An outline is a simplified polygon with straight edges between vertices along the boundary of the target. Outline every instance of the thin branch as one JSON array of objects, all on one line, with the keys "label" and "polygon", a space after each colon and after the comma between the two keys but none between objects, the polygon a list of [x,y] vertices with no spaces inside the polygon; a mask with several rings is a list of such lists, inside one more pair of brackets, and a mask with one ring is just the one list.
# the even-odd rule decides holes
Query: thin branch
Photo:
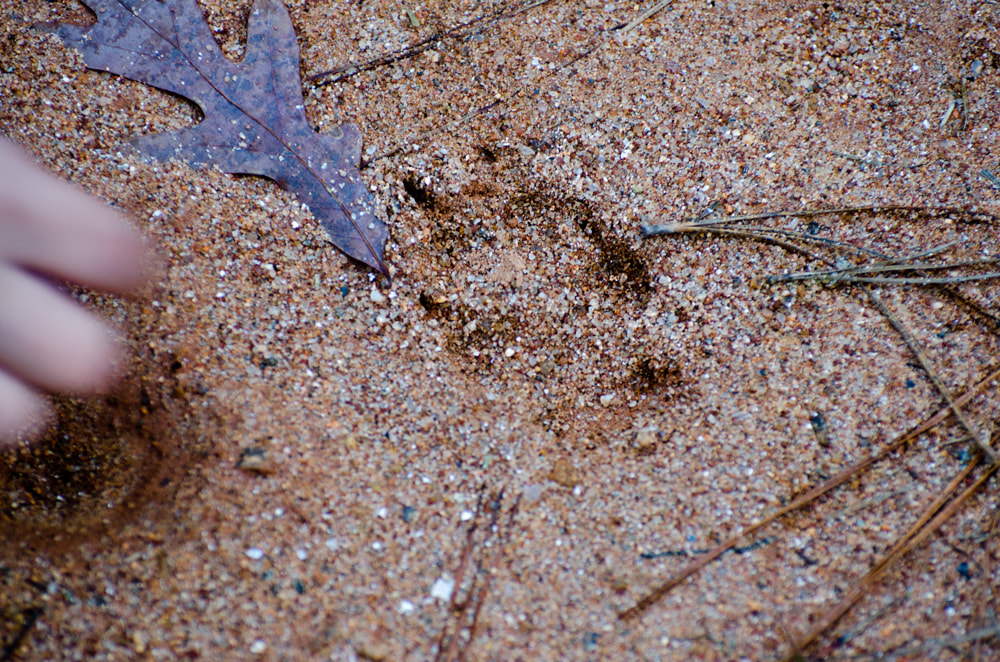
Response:
[{"label": "thin branch", "polygon": [[14,659],[18,649],[24,641],[29,633],[43,613],[42,607],[30,607],[21,612],[24,619],[20,627],[10,642],[0,650],[0,662],[8,662]]},{"label": "thin branch", "polygon": [[[764,527],[787,514],[803,507],[850,479],[855,475],[888,456],[906,444],[949,418],[955,411],[950,407],[944,407],[923,422],[895,439],[882,451],[843,470],[823,483],[811,489],[788,505],[767,516],[742,532],[731,537],[648,593],[633,606],[619,613],[620,620],[630,620],[636,618],[667,595],[670,591],[739,543],[742,539],[755,533]],[[972,399],[981,389],[1000,376],[1000,369],[996,369],[955,401],[956,406],[962,406]]]},{"label": "thin branch", "polygon": [[916,277],[911,278],[899,277],[853,277],[842,279],[846,282],[860,284],[931,285],[947,285],[996,279],[1000,277],[1000,272],[977,275],[935,278],[931,277],[926,278]]},{"label": "thin branch", "polygon": [[[772,275],[767,277],[765,281],[771,284],[782,282],[810,280],[833,284],[840,282],[856,284],[936,285],[949,285],[967,282],[973,282],[1000,278],[1000,272],[947,277],[894,277],[890,276],[878,277],[856,276],[852,275],[850,270],[834,270],[819,272],[799,272],[790,274]],[[895,270],[912,270],[925,268],[921,265],[911,267],[902,266]],[[941,269],[953,268],[952,265],[942,265],[934,268]]]},{"label": "thin branch", "polygon": [[919,362],[934,385],[944,398],[960,423],[972,437],[991,465],[997,462],[996,454],[989,444],[989,434],[985,430],[981,432],[970,423],[961,409],[956,403],[950,392],[937,375],[930,361],[922,349],[899,319],[894,316],[879,298],[867,286],[861,286],[862,290],[902,337]]},{"label": "thin branch", "polygon": [[[492,102],[471,110],[459,118],[445,124],[412,134],[404,139],[399,145],[385,152],[377,154],[362,164],[363,168],[375,161],[393,156],[410,148],[412,144],[417,144],[436,134],[454,129],[470,120],[499,106],[505,106],[513,99],[522,95],[527,87],[536,88],[541,83],[560,74],[566,69],[595,52],[606,44],[608,34],[615,32],[620,34],[628,31],[664,8],[670,3],[659,2],[634,20],[606,30],[600,30],[574,55],[554,68],[547,71],[529,82],[523,83],[514,90],[502,95],[498,95]],[[551,0],[538,0],[510,14],[504,14],[505,18],[551,2]]]},{"label": "thin branch", "polygon": [[[932,364],[906,329],[881,302],[866,285],[878,283],[907,284],[930,284],[941,285],[1000,277],[1000,273],[942,278],[864,277],[844,274],[876,272],[898,266],[898,259],[879,255],[886,262],[881,265],[852,267],[847,269],[768,277],[769,283],[815,277],[819,274],[834,281],[840,280],[858,285],[903,338],[918,359],[931,380],[950,406],[954,407],[952,397],[934,370]],[[658,226],[641,226],[645,236],[686,232],[712,232],[752,237],[762,239],[760,235],[761,229],[719,227],[733,222],[765,218],[855,212],[863,212],[906,209],[941,210],[947,208],[890,206],[886,207],[863,207],[808,210],[801,212],[782,211],[729,217],[722,219],[696,219],[689,221]],[[962,412],[955,409],[956,417],[974,439],[991,464],[997,462],[997,456],[988,443],[988,437],[984,437],[973,427]],[[802,249],[781,241],[782,246],[803,254]],[[942,246],[918,254],[926,255],[942,251]],[[853,251],[875,252],[851,245]],[[924,265],[915,265],[908,270],[921,271]],[[800,235],[798,239],[813,239],[808,235]],[[980,260],[961,264],[982,264]]]},{"label": "thin branch", "polygon": [[498,565],[504,554],[504,549],[509,541],[515,518],[518,512],[522,494],[518,494],[508,513],[507,527],[499,538],[490,563],[486,573],[486,577],[477,597],[470,627],[469,638],[469,645],[475,639],[479,625],[479,615],[484,604],[491,586],[492,580],[497,571]]},{"label": "thin branch", "polygon": [[[414,57],[436,46],[439,42],[449,39],[462,39],[481,31],[504,19],[513,17],[542,5],[552,2],[554,0],[531,0],[511,9],[503,8],[495,12],[482,14],[464,23],[443,31],[438,31],[426,38],[396,51],[360,64],[351,64],[309,75],[306,80],[312,82],[317,86],[332,85],[359,74]],[[486,26],[479,26],[486,21]]]},{"label": "thin branch", "polygon": [[808,217],[846,213],[877,213],[889,211],[923,211],[938,214],[957,214],[975,217],[979,216],[995,220],[997,216],[988,212],[944,206],[910,205],[876,205],[872,206],[862,206],[793,211],[785,210],[707,219],[692,219],[659,225],[642,225],[641,229],[644,237],[692,231],[730,223],[773,218],[800,217]]},{"label": "thin branch", "polygon": [[930,519],[932,514],[945,503],[952,493],[974,468],[977,462],[973,461],[966,467],[925,511],[921,517],[881,560],[872,567],[861,581],[849,591],[839,604],[825,614],[820,620],[820,624],[800,640],[790,655],[785,658],[786,662],[800,659],[800,651],[813,642],[830,628],[866,594],[873,584],[883,577],[889,568],[905,555],[925,541],[930,535],[936,531],[993,475],[1000,465],[994,464],[976,481]]},{"label": "thin branch", "polygon": [[922,270],[927,271],[951,269],[984,264],[989,264],[997,262],[997,258],[981,259],[947,263],[909,263],[904,261],[875,265],[864,265],[835,270],[799,273],[781,276],[781,278],[796,277],[812,277],[836,280],[842,275],[847,275]]},{"label": "thin branch", "polygon": [[625,33],[635,28],[671,4],[673,0],[661,0],[661,1],[652,6],[623,27],[621,28],[621,32]]},{"label": "thin branch", "polygon": [[[476,515],[466,533],[466,539],[454,579],[454,586],[449,601],[447,613],[450,615],[458,613],[462,610],[456,609],[460,590],[469,561],[474,550],[474,536],[479,524],[479,515],[482,511],[485,488],[485,484],[480,489],[476,510]],[[446,621],[440,634],[438,645],[437,661],[450,662],[454,657],[462,627],[460,622],[446,649],[444,645],[449,629]]]},{"label": "thin branch", "polygon": [[[454,618],[455,626],[446,648],[445,644],[450,628],[446,621],[439,638],[436,660],[440,662],[463,662],[474,640],[479,626],[479,616],[488,596],[492,581],[511,534],[520,503],[520,494],[508,511],[507,527],[498,533],[498,524],[502,509],[504,488],[485,502],[490,518],[473,571],[473,575],[464,599],[460,603],[458,597],[466,571],[470,568],[470,561],[475,544],[474,533],[479,528],[480,518],[483,512],[485,485],[480,492],[474,521],[467,532],[466,542],[456,574],[455,584],[449,604],[448,613]],[[490,546],[491,537],[495,541],[490,559],[486,562],[484,550]],[[480,575],[484,576],[477,590]],[[468,637],[462,636],[467,631]]]},{"label": "thin branch", "polygon": [[932,639],[920,645],[914,646],[913,645],[888,651],[871,653],[860,656],[854,659],[870,659],[882,662],[889,662],[902,658],[922,658],[925,653],[943,649],[964,647],[971,643],[979,643],[993,638],[1000,637],[1000,624],[973,630],[963,635],[946,640]]}]

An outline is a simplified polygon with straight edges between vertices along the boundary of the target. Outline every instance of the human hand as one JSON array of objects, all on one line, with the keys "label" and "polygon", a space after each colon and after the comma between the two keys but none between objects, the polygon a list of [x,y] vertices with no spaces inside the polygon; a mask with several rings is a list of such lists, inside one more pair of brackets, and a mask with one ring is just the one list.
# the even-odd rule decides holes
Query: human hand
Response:
[{"label": "human hand", "polygon": [[114,381],[117,340],[113,332],[52,283],[63,280],[122,294],[140,285],[147,277],[146,249],[142,237],[108,207],[38,168],[16,145],[0,138],[0,447],[20,437],[39,433],[52,415],[39,390],[57,391],[80,395],[104,391]]}]

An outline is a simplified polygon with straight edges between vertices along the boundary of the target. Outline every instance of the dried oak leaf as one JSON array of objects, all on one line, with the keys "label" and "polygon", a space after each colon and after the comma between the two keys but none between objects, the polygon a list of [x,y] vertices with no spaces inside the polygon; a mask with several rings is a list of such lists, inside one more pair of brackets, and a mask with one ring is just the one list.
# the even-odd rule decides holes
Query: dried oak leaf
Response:
[{"label": "dried oak leaf", "polygon": [[205,119],[193,127],[134,139],[130,144],[141,155],[163,161],[176,157],[199,169],[214,166],[227,173],[257,175],[270,178],[304,202],[343,252],[383,273],[387,273],[382,254],[388,233],[385,224],[374,215],[374,199],[361,179],[358,167],[362,140],[357,128],[349,124],[341,124],[329,135],[315,132],[306,119],[299,72],[299,49],[288,13],[280,0],[255,0],[249,19],[246,53],[242,63],[234,64],[223,55],[195,0],[82,0],[98,17],[90,28],[62,23],[50,28],[66,42],[81,51],[88,68],[110,72],[180,95],[199,105]]}]

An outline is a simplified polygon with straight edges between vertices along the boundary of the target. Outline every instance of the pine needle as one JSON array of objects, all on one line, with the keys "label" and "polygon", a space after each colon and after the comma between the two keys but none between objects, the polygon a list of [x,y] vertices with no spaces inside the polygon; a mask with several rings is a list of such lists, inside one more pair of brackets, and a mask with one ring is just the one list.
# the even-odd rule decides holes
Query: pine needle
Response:
[{"label": "pine needle", "polygon": [[888,570],[909,552],[918,546],[943,525],[993,475],[1000,465],[994,464],[976,481],[942,509],[953,493],[979,462],[975,460],[970,463],[928,507],[907,533],[902,536],[885,556],[868,571],[863,579],[847,593],[840,603],[820,617],[818,625],[797,643],[792,652],[785,658],[786,662],[801,659],[801,651],[828,630],[854,606]]},{"label": "pine needle", "polygon": [[[775,512],[723,542],[642,597],[637,603],[619,614],[620,620],[630,620],[636,618],[667,595],[670,591],[739,543],[743,539],[753,534],[787,514],[804,507],[891,454],[950,417],[954,412],[953,407],[944,407],[909,431],[896,437],[884,450],[843,470],[821,484],[814,487]],[[954,400],[957,408],[970,401],[981,389],[1000,376],[1000,369],[996,369],[966,393]]]}]

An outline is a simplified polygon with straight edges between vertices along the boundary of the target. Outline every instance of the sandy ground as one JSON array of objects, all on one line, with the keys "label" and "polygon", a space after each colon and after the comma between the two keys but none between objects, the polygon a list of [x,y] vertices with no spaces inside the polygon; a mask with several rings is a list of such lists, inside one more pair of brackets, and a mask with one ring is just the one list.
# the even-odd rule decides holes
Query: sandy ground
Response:
[{"label": "sandy ground", "polygon": [[[0,17],[0,128],[55,173],[119,208],[154,241],[166,265],[163,278],[133,301],[77,292],[129,337],[129,374],[117,393],[98,401],[59,400],[62,423],[38,444],[0,454],[0,644],[4,660],[80,659],[591,660],[779,659],[860,578],[972,457],[966,431],[949,421],[815,503],[770,525],[630,620],[618,616],[705,550],[889,442],[942,407],[944,401],[900,336],[855,285],[765,282],[767,275],[826,267],[822,262],[741,236],[682,235],[641,239],[639,226],[698,216],[880,204],[963,206],[1000,215],[1000,162],[1000,6],[995,2],[738,3],[679,0],[635,28],[621,29],[648,5],[590,0],[547,2],[520,12],[500,3],[290,2],[305,76],[364,64],[436,34],[455,33],[414,57],[305,84],[307,114],[320,132],[351,121],[365,137],[363,172],[390,226],[391,285],[341,255],[296,200],[269,181],[121,157],[115,148],[133,136],[180,128],[199,120],[192,105],[146,86],[85,69],[80,55],[31,25],[42,20],[88,21],[88,12],[73,2],[10,1]],[[894,568],[809,654],[827,659],[909,649],[909,659],[982,659],[998,655],[996,489],[991,481],[938,532]],[[980,312],[931,287],[874,285],[957,397],[998,367],[998,285],[977,281],[957,286]],[[972,259],[1000,251],[994,217],[895,212],[772,219],[757,223],[905,256],[958,239],[947,259]],[[249,1],[201,3],[226,54],[241,57]],[[989,427],[999,413],[993,381],[965,409],[974,425]]]}]

